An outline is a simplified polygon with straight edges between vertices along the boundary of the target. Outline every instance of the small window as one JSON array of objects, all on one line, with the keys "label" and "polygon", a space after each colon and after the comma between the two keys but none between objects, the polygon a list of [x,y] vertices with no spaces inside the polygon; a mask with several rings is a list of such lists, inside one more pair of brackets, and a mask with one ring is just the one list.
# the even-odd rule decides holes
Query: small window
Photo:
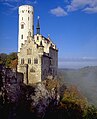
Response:
[{"label": "small window", "polygon": [[23,16],[22,19],[23,21]]},{"label": "small window", "polygon": [[29,18],[28,16],[28,20],[29,22]]},{"label": "small window", "polygon": [[23,39],[23,33],[21,36],[21,39]]},{"label": "small window", "polygon": [[21,59],[21,64],[24,64],[24,58]]},{"label": "small window", "polygon": [[32,67],[30,70],[30,72],[34,73],[35,71],[36,70]]},{"label": "small window", "polygon": [[24,10],[22,10],[22,13],[24,13]]},{"label": "small window", "polygon": [[24,24],[21,24],[21,29],[24,29]]},{"label": "small window", "polygon": [[31,58],[28,58],[28,64],[31,64]]},{"label": "small window", "polygon": [[38,59],[36,57],[34,60],[34,64],[38,64]]},{"label": "small window", "polygon": [[39,37],[37,35],[37,40],[39,40]]},{"label": "small window", "polygon": [[23,43],[21,43],[21,48],[23,45]]},{"label": "small window", "polygon": [[29,13],[30,13],[29,9],[28,12]]},{"label": "small window", "polygon": [[53,61],[54,60],[50,59],[50,65],[53,65]]}]

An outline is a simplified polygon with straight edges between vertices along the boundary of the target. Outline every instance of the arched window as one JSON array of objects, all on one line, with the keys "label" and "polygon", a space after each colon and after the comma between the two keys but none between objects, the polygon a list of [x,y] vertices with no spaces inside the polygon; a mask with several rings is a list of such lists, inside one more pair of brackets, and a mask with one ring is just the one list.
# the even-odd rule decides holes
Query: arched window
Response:
[{"label": "arched window", "polygon": [[24,29],[24,24],[21,24],[21,29]]},{"label": "arched window", "polygon": [[38,59],[36,57],[34,60],[34,64],[38,64]]},{"label": "arched window", "polygon": [[33,66],[30,70],[30,72],[34,73],[35,71],[34,67]]}]

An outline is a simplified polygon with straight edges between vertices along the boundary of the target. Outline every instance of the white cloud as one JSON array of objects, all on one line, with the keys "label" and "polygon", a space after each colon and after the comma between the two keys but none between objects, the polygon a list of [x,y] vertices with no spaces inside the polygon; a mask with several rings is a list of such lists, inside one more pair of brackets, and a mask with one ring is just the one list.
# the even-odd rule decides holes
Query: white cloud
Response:
[{"label": "white cloud", "polygon": [[83,11],[81,12],[90,13],[97,13],[97,0],[64,0],[65,6],[65,10],[59,6],[60,7],[55,8],[50,10],[50,13],[56,16],[66,16],[69,12],[73,12],[79,10]]},{"label": "white cloud", "polygon": [[63,8],[59,7],[53,9],[52,10],[51,8],[50,13],[58,17],[61,16],[66,16],[67,14],[67,13]]},{"label": "white cloud", "polygon": [[87,13],[97,13],[97,5],[96,7],[90,8],[88,7],[82,10],[85,11]]},{"label": "white cloud", "polygon": [[91,0],[72,0],[71,4],[67,6],[67,10],[70,11],[74,11],[80,9],[81,9],[87,5],[91,4]]},{"label": "white cloud", "polygon": [[68,12],[72,12],[77,10],[81,10],[86,12],[89,13],[96,13],[97,11],[97,0],[72,0],[70,4],[66,6]]}]

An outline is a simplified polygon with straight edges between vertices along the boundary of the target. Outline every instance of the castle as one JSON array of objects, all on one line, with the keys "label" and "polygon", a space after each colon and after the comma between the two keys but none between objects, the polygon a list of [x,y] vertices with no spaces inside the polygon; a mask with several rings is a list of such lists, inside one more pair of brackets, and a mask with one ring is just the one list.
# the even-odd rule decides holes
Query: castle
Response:
[{"label": "castle", "polygon": [[36,28],[37,32],[38,33],[34,34],[34,11],[32,6],[28,5],[23,5],[19,7],[19,25],[18,42],[18,62],[17,71],[23,73],[24,77],[24,83],[26,84],[30,84],[40,82],[43,80],[44,80],[49,76],[55,77],[57,75],[58,61],[58,49],[57,49],[55,44],[51,41],[50,37],[46,38],[40,34],[40,19],[38,16],[37,22],[37,26]]}]

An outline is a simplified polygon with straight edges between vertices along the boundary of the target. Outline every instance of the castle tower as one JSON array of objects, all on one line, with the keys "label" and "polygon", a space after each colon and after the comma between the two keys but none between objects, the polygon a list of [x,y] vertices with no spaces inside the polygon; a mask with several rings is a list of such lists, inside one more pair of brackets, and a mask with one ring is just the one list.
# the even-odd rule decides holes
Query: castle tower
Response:
[{"label": "castle tower", "polygon": [[34,11],[32,6],[28,5],[23,5],[19,7],[19,26],[18,41],[18,52],[20,52],[21,45],[24,44],[24,41],[27,40],[28,32],[30,31],[31,32],[31,36],[35,35],[34,34]]}]

